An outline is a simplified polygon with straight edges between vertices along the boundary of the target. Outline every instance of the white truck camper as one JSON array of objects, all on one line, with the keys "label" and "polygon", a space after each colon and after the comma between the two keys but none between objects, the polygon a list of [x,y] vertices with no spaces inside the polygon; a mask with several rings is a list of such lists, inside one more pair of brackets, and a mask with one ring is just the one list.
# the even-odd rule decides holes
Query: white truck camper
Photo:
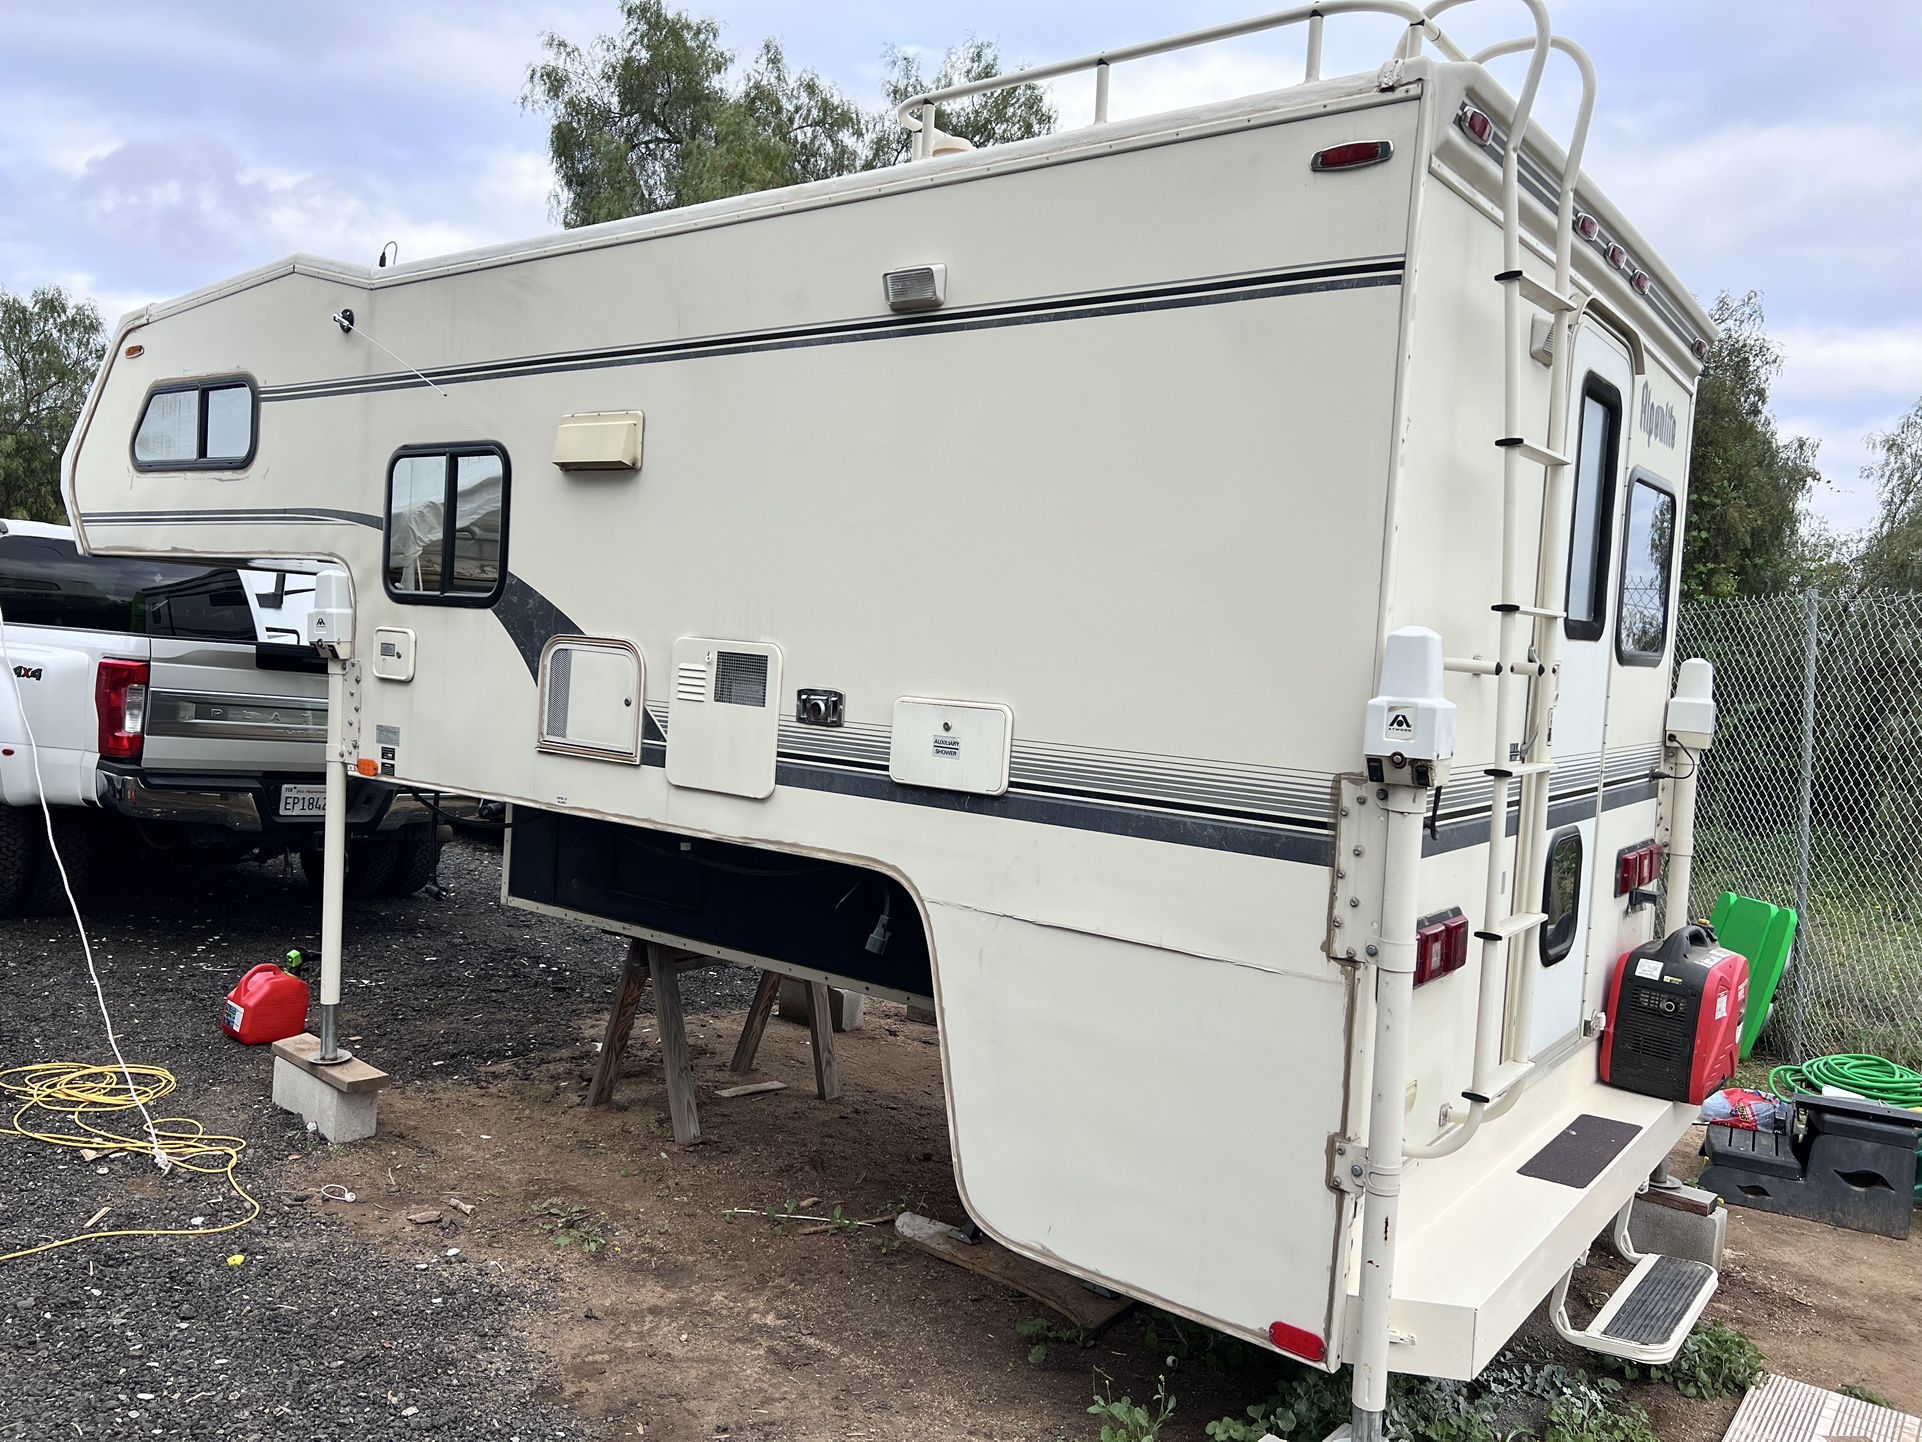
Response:
[{"label": "white truck camper", "polygon": [[[1715,1285],[1708,1266],[1649,1256],[1586,1330],[1568,1321],[1558,1289],[1682,1137],[1694,1107],[1603,1082],[1598,1064],[1617,959],[1685,921],[1694,759],[1713,723],[1704,665],[1690,663],[1670,727],[1673,604],[1695,386],[1712,322],[1579,166],[1595,83],[1587,57],[1526,0],[1527,38],[1471,56],[1402,0],[1324,3],[915,98],[902,108],[917,155],[893,168],[379,270],[300,256],[124,318],[68,453],[67,501],[90,551],[172,557],[308,557],[344,568],[315,613],[335,659],[337,760],[405,783],[511,803],[508,901],[709,954],[936,1007],[956,1179],[972,1217],[1015,1251],[1324,1368],[1355,1364],[1356,1435],[1379,1435],[1389,1372],[1471,1377],[1541,1302],[1590,1347],[1650,1359],[1673,1354]],[[1123,122],[1106,118],[1110,66],[1163,51],[1289,25],[1307,31],[1306,77],[1273,92]],[[938,132],[942,104],[997,85],[1091,73],[1093,125],[973,153]],[[1319,76],[1323,24],[1380,25],[1387,62],[1357,77]],[[1527,118],[1546,70],[1582,89],[1565,147]],[[1688,1048],[1690,1037],[1617,1033],[1624,1048]],[[1486,67],[1507,54],[1526,79],[1512,97]]]}]

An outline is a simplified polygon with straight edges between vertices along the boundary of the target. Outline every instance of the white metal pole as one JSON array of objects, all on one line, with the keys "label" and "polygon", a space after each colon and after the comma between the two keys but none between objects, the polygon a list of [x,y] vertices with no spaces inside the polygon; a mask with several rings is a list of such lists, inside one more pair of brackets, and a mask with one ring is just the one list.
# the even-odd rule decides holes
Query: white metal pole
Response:
[{"label": "white metal pole", "polygon": [[1307,28],[1307,43],[1304,82],[1313,82],[1320,78],[1322,58],[1324,18],[1317,10],[1309,18]]},{"label": "white metal pole", "polygon": [[1372,1079],[1364,1189],[1357,1353],[1354,1359],[1352,1435],[1356,1442],[1380,1442],[1387,1397],[1391,1302],[1403,1154],[1406,1071],[1416,953],[1417,883],[1428,788],[1392,785],[1381,790],[1386,822],[1381,938],[1374,961],[1376,984]]},{"label": "white metal pole", "polygon": [[1104,61],[1097,64],[1095,68],[1095,100],[1094,123],[1099,124],[1106,123],[1108,119],[1109,101],[1110,65]]},{"label": "white metal pole", "polygon": [[347,692],[347,660],[333,654],[328,657],[328,742],[325,769],[325,800],[322,902],[322,959],[320,1005],[320,1061],[346,1060],[338,1046],[338,1011],[341,989],[344,880],[346,849],[348,699]]},{"label": "white metal pole", "polygon": [[1668,866],[1668,888],[1665,904],[1664,935],[1669,934],[1689,924],[1697,792],[1701,759],[1699,754],[1676,748],[1670,755],[1674,805],[1670,828]]}]

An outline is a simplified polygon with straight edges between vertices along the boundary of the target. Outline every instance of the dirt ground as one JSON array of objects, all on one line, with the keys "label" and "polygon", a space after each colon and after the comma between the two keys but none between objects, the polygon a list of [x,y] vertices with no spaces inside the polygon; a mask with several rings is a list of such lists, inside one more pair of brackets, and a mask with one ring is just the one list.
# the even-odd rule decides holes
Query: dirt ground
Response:
[{"label": "dirt ground", "polygon": [[[306,1190],[337,1181],[363,1197],[354,1206],[329,1205],[374,1241],[421,1266],[455,1246],[471,1261],[539,1275],[554,1303],[530,1327],[536,1346],[554,1365],[543,1394],[610,1437],[821,1439],[851,1437],[1082,1438],[1095,1432],[1085,1412],[1099,1369],[1139,1400],[1164,1374],[1181,1407],[1163,1436],[1178,1442],[1265,1392],[1261,1369],[1233,1379],[1150,1346],[1139,1318],[1122,1320],[1091,1349],[1056,1346],[1034,1367],[1015,1326],[1044,1309],[1008,1289],[897,1244],[890,1229],[776,1222],[764,1210],[871,1219],[906,1209],[961,1222],[947,1150],[934,1031],[879,1003],[863,1029],[838,1038],[845,1096],[833,1104],[814,1097],[804,1028],[771,1022],[755,1079],[784,1080],[783,1091],[721,1100],[714,1090],[743,1080],[725,1070],[742,1014],[715,1010],[690,1023],[705,1140],[685,1149],[672,1142],[649,1018],[638,1028],[614,1111],[582,1107],[597,1031],[584,1024],[579,1048],[534,1078],[410,1088],[390,1096],[377,1142],[289,1164],[284,1184]],[[1732,1213],[1725,1281],[1709,1312],[1752,1335],[1774,1369],[1825,1386],[1865,1385],[1909,1410],[1922,1410],[1922,1236],[1900,1243],[1740,1209]],[[1665,1440],[1707,1442],[1721,1438],[1737,1402],[1692,1402],[1667,1387],[1635,1387]],[[1673,1170],[1687,1177],[1699,1170],[1699,1132],[1676,1149]],[[407,1220],[426,1210],[441,1213],[430,1225]]]},{"label": "dirt ground", "polygon": [[[1164,1442],[1200,1442],[1205,1424],[1267,1394],[1275,1371],[1264,1360],[1229,1375],[1136,1313],[1084,1348],[1055,1342],[1037,1365],[1017,1328],[1043,1309],[1008,1288],[897,1243],[889,1228],[775,1221],[768,1210],[869,1221],[905,1208],[960,1224],[941,1097],[937,1033],[890,1004],[871,1005],[865,1028],[838,1037],[842,1099],[816,1100],[804,1029],[776,1018],[767,1029],[758,1072],[785,1090],[720,1099],[751,976],[726,969],[688,975],[689,1027],[705,1140],[685,1149],[672,1141],[651,1012],[644,1006],[613,1108],[580,1105],[621,964],[618,938],[499,907],[497,852],[463,841],[444,860],[440,891],[361,907],[352,922],[347,1034],[358,1051],[395,1074],[373,1141],[323,1148],[267,1099],[264,1055],[229,1043],[214,1026],[220,995],[251,964],[311,943],[316,911],[300,882],[268,866],[130,877],[94,911],[96,950],[131,1059],[170,1066],[181,1085],[169,1106],[248,1139],[242,1173],[267,1203],[260,1220],[221,1237],[105,1240],[0,1266],[0,1437],[358,1438],[398,1433],[430,1439],[895,1439],[1093,1439],[1099,1426],[1085,1411],[1102,1374],[1139,1401],[1164,1377],[1179,1406]],[[1922,1235],[1903,1244],[1737,1210],[1723,1285],[1709,1312],[1751,1333],[1775,1369],[1823,1385],[1859,1384],[1922,1411]],[[106,1204],[125,1225],[176,1225],[189,1214],[233,1215],[218,1188],[120,1156],[95,1164],[15,1138],[0,1136],[0,1252],[70,1233]],[[0,1065],[96,1056],[103,1048],[90,986],[67,925],[33,917],[0,922]],[[1669,1442],[1716,1442],[1735,1406],[1637,1387]],[[353,1204],[324,1200],[329,1184],[355,1192]],[[1674,1170],[1693,1173],[1690,1142]]]}]

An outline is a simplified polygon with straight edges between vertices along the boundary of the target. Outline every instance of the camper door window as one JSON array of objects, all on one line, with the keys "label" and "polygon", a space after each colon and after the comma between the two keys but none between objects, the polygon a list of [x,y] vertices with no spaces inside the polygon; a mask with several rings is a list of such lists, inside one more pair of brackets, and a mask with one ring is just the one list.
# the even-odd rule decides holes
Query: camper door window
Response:
[{"label": "camper door window", "polygon": [[1620,393],[1598,377],[1590,376],[1584,387],[1572,506],[1565,630],[1569,639],[1598,641],[1605,633],[1611,521],[1620,409]]},{"label": "camper door window", "polygon": [[1675,499],[1668,489],[1645,472],[1637,472],[1631,482],[1625,527],[1620,624],[1617,645],[1618,659],[1626,665],[1657,665],[1665,653],[1668,631],[1670,573],[1674,541]]},{"label": "camper door window", "polygon": [[169,471],[203,469],[238,470],[250,465],[255,449],[257,398],[252,382],[247,377],[227,376],[186,383],[170,383],[150,391],[132,442],[132,461],[138,471]]},{"label": "camper door window", "polygon": [[491,606],[502,593],[506,571],[506,511],[509,471],[505,450],[492,443],[406,447],[389,463],[385,577],[388,594],[402,602]]},{"label": "camper door window", "polygon": [[1545,967],[1560,962],[1570,954],[1578,931],[1583,869],[1583,844],[1579,828],[1571,827],[1556,834],[1549,847],[1544,887],[1543,909],[1547,918],[1541,932],[1541,962]]}]

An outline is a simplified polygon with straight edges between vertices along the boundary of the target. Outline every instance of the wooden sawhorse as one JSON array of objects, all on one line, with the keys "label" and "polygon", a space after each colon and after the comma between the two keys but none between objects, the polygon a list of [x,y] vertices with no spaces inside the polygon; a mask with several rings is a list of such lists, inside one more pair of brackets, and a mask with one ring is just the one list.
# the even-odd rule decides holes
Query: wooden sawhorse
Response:
[{"label": "wooden sawhorse", "polygon": [[[670,1117],[675,1141],[685,1145],[700,1141],[701,1134],[679,981],[683,972],[729,963],[713,957],[674,950],[659,943],[630,940],[621,981],[587,1097],[588,1106],[606,1105],[612,1097],[643,992],[652,982],[663,1057]],[[827,983],[812,979],[810,987],[810,1038],[818,1096],[825,1101],[840,1096]],[[751,1071],[766,1024],[778,996],[782,974],[764,969],[729,1068],[736,1073]]]}]

